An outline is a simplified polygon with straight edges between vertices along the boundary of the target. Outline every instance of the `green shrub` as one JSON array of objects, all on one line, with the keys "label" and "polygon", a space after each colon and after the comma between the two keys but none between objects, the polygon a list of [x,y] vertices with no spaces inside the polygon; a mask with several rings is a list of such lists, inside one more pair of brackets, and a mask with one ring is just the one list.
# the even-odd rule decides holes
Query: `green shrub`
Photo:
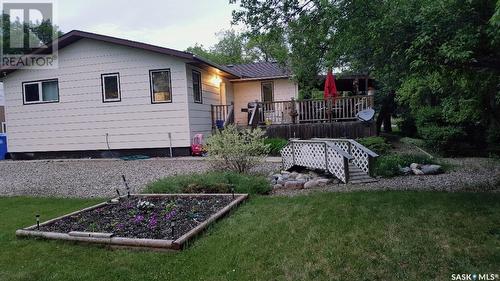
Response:
[{"label": "green shrub", "polygon": [[419,127],[419,133],[423,140],[426,146],[433,149],[444,152],[453,150],[459,140],[464,136],[464,132],[461,128],[450,126],[445,126],[429,125],[431,126]]},{"label": "green shrub", "polygon": [[207,172],[202,174],[180,175],[163,178],[148,185],[144,192],[147,193],[193,193],[197,192],[204,193],[226,193],[234,187],[235,193],[266,194],[270,192],[271,186],[265,177],[256,175],[249,175],[232,172]]},{"label": "green shrub", "polygon": [[434,160],[427,156],[419,154],[391,154],[389,155],[381,156],[376,159],[374,171],[375,175],[385,177],[392,177],[396,176],[400,174],[400,167],[408,167],[411,163],[428,164],[435,164]]},{"label": "green shrub", "polygon": [[266,138],[264,142],[269,148],[269,154],[270,154],[274,156],[279,156],[280,154],[280,150],[287,145],[288,141],[288,140],[280,138]]},{"label": "green shrub", "polygon": [[375,137],[367,137],[358,139],[357,141],[364,146],[371,150],[380,155],[384,155],[385,154],[391,149],[391,145],[387,143],[383,137],[377,137],[373,136]]},{"label": "green shrub", "polygon": [[417,128],[426,127],[424,126],[438,125],[443,124],[443,118],[442,109],[439,107],[437,107],[426,106],[421,108],[416,112],[415,116],[415,120]]},{"label": "green shrub", "polygon": [[235,125],[229,125],[220,132],[212,135],[207,141],[207,146],[208,154],[215,164],[215,168],[219,170],[224,170],[235,171],[240,173],[244,173],[259,163],[262,162],[269,151],[268,145],[264,143],[265,139],[263,130],[259,129],[247,129],[239,130]]},{"label": "green shrub", "polygon": [[192,183],[187,186],[182,188],[182,192],[185,193],[231,193],[234,186],[230,184],[224,183],[206,184]]},{"label": "green shrub", "polygon": [[418,134],[417,133],[416,121],[410,114],[406,113],[401,115],[401,119],[399,119],[396,123],[401,133],[401,135],[409,137],[414,137]]}]

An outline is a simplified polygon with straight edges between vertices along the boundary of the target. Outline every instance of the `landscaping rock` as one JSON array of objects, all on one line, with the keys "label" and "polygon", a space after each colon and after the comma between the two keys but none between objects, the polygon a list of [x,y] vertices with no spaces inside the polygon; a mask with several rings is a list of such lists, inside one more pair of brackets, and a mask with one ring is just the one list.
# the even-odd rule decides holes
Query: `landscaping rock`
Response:
[{"label": "landscaping rock", "polygon": [[416,163],[412,163],[411,165],[410,163],[410,169],[412,170],[416,169],[420,169],[420,164]]},{"label": "landscaping rock", "polygon": [[318,186],[324,186],[331,182],[331,180],[329,179],[323,178],[319,178],[315,180],[317,181],[316,182]]},{"label": "landscaping rock", "polygon": [[412,170],[410,167],[403,167],[399,169],[400,173],[404,175],[408,175],[411,174]]},{"label": "landscaping rock", "polygon": [[421,167],[421,171],[425,174],[427,175],[438,174],[442,172],[442,167],[439,165],[422,165]]},{"label": "landscaping rock", "polygon": [[424,175],[424,172],[422,170],[418,169],[412,169],[412,172],[416,175]]},{"label": "landscaping rock", "polygon": [[304,187],[304,182],[294,181],[287,181],[284,186],[287,189],[303,189]]},{"label": "landscaping rock", "polygon": [[284,186],[280,184],[277,184],[273,185],[273,190],[278,189],[284,188],[282,187]]},{"label": "landscaping rock", "polygon": [[318,186],[318,184],[317,180],[311,180],[307,181],[304,185],[304,189],[308,189],[313,188],[317,186]]}]

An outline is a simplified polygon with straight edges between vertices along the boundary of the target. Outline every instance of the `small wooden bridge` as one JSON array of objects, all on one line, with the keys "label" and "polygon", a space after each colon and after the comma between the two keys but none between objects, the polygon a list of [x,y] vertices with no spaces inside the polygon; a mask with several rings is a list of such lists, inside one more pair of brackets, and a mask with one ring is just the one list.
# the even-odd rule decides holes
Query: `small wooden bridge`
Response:
[{"label": "small wooden bridge", "polygon": [[314,169],[320,169],[329,172],[344,183],[364,183],[376,181],[377,180],[371,177],[374,160],[378,155],[352,139],[312,139],[310,140],[291,140],[281,151],[283,166],[284,169],[289,169],[294,166],[299,166]]}]

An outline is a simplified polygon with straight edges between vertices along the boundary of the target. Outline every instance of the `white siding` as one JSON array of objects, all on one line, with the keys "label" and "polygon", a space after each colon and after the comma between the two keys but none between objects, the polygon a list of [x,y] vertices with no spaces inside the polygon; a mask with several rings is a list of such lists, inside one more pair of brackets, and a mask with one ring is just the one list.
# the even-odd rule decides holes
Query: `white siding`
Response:
[{"label": "white siding", "polygon": [[4,96],[4,88],[3,83],[0,83],[0,106],[4,106],[5,105]]},{"label": "white siding", "polygon": [[[247,104],[256,100],[261,101],[261,83],[264,81],[249,81],[245,82],[233,82],[234,93],[235,113],[235,122],[244,125],[247,123],[247,113],[241,112],[241,108],[247,108]],[[276,79],[272,80],[274,85],[274,101],[284,101],[291,100],[291,98],[298,99],[298,86],[294,81],[287,79]]]},{"label": "white siding", "polygon": [[[110,149],[151,148],[169,147],[168,133],[172,133],[172,143],[174,147],[186,147],[190,145],[190,136],[188,111],[185,62],[177,58],[133,48],[105,43],[88,39],[83,39],[59,51],[59,68],[51,70],[30,70],[16,71],[5,78],[6,113],[9,126],[9,151],[16,152],[87,150],[107,149],[105,134],[109,134]],[[23,105],[22,90],[22,81],[59,78],[59,103],[37,104]],[[173,103],[151,104],[149,70],[169,68],[171,72]],[[120,72],[121,102],[102,103],[101,73]]]},{"label": "white siding", "polygon": [[[212,104],[216,105],[221,104],[221,93],[220,84],[215,82],[213,78],[218,77],[223,79],[215,74],[202,69],[195,68],[189,65],[186,65],[187,71],[187,90],[189,113],[190,132],[192,137],[196,134],[200,133],[207,137],[211,134],[212,125],[211,114],[211,106]],[[201,73],[202,89],[202,103],[195,103],[193,94],[192,73],[193,69]],[[227,83],[231,83],[228,80]]]}]

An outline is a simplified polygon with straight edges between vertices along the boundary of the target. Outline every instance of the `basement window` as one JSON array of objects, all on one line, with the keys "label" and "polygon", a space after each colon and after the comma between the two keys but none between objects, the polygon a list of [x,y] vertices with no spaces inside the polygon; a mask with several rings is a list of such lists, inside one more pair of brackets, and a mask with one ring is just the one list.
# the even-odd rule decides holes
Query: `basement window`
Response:
[{"label": "basement window", "polygon": [[161,70],[150,70],[150,77],[151,99],[151,103],[167,103],[172,102],[172,95],[171,78],[170,69],[163,69]]},{"label": "basement window", "polygon": [[197,103],[202,103],[202,94],[201,77],[201,73],[197,71],[193,70],[192,74],[193,88],[193,94],[194,102]]},{"label": "basement window", "polygon": [[102,94],[103,102],[117,102],[121,101],[120,81],[119,77],[119,73],[112,73],[108,74],[102,74],[101,77]]},{"label": "basement window", "polygon": [[59,98],[58,79],[52,79],[50,80],[46,80],[26,82],[23,83],[23,100],[24,104],[50,103],[55,102],[59,102]]}]

